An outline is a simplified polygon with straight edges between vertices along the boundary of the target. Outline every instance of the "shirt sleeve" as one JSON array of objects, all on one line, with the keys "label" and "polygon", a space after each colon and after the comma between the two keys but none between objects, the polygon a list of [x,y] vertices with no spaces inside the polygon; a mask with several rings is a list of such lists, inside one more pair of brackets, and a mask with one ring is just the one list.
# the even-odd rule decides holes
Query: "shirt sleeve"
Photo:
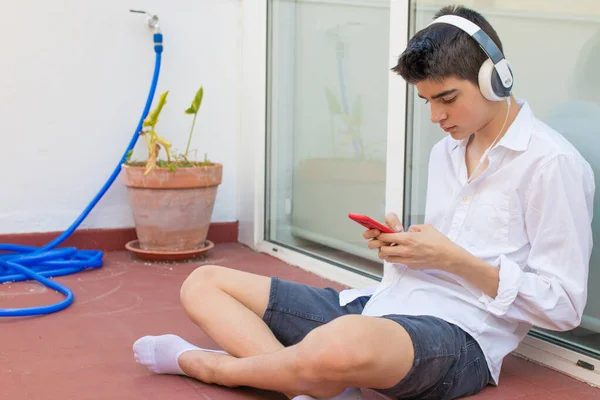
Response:
[{"label": "shirt sleeve", "polygon": [[499,268],[500,281],[497,295],[494,299],[484,294],[480,299],[491,313],[509,321],[524,321],[541,328],[563,331],[573,329],[580,324],[587,297],[587,286],[592,243],[592,229],[593,201],[595,186],[593,172],[588,164],[575,156],[559,155],[544,163],[532,179],[526,206],[525,219],[526,229],[531,248],[526,266],[521,266],[502,255],[496,261],[495,266]]}]

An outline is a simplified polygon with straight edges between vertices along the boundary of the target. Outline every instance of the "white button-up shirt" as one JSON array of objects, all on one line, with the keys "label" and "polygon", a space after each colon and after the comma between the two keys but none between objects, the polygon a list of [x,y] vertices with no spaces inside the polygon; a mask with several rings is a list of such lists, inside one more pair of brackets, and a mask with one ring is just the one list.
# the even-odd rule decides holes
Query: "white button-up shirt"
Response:
[{"label": "white button-up shirt", "polygon": [[468,184],[465,157],[467,139],[459,141],[446,137],[433,147],[429,165],[425,223],[430,224],[475,256],[499,269],[500,281],[497,297],[492,298],[462,278],[439,270],[413,270],[402,264],[384,263],[383,281],[376,286],[362,290],[352,289],[340,293],[340,305],[344,305],[360,296],[372,295],[362,315],[375,316],[394,314],[436,316],[458,326],[468,333],[478,342],[484,353],[494,382],[498,383],[503,358],[515,349],[533,326],[555,330],[570,330],[579,325],[586,302],[589,262],[592,246],[591,225],[595,185],[592,168],[564,137],[537,119],[526,102],[518,101],[522,108],[504,136],[489,153],[489,166],[480,176]]}]

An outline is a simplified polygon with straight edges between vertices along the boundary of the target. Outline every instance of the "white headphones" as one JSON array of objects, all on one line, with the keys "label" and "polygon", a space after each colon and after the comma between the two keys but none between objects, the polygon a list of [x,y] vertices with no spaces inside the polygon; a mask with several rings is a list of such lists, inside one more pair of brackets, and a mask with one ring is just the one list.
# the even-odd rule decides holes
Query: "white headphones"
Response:
[{"label": "white headphones", "polygon": [[482,94],[485,98],[491,101],[502,101],[507,99],[510,95],[513,87],[514,77],[508,63],[503,54],[491,38],[477,25],[465,18],[454,15],[444,15],[431,22],[428,26],[437,23],[444,23],[452,25],[459,28],[468,34],[477,42],[487,55],[488,59],[481,65],[478,76],[479,87]]}]

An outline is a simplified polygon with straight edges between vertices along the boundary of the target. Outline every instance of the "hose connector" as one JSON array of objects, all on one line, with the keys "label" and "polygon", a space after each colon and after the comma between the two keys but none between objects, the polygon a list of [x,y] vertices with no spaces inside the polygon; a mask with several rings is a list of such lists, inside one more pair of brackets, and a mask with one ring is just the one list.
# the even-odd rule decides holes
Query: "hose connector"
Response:
[{"label": "hose connector", "polygon": [[156,34],[161,34],[159,20],[158,16],[150,14],[142,10],[131,10],[130,8],[130,12],[144,14],[146,14],[148,18],[147,21],[149,27],[153,32],[156,36]]}]

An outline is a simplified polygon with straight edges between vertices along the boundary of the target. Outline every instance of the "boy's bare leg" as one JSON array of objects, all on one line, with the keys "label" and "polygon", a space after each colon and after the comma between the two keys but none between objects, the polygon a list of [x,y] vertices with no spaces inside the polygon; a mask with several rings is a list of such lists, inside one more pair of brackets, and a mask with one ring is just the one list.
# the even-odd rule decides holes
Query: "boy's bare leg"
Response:
[{"label": "boy's bare leg", "polygon": [[361,387],[384,388],[392,386],[404,377],[412,365],[414,356],[412,343],[406,331],[397,323],[383,319],[360,316],[344,316],[314,330],[299,344],[286,348],[277,340],[262,319],[268,303],[270,288],[270,278],[216,266],[203,266],[194,271],[186,280],[181,290],[181,299],[188,316],[216,342],[233,356],[202,351],[185,351],[174,361],[183,372],[202,381],[227,386],[249,386],[282,392],[288,395],[309,394],[318,397],[329,397],[340,393],[348,387]]},{"label": "boy's bare leg", "polygon": [[222,354],[207,353],[202,351],[190,351],[183,353],[179,359],[179,365],[186,374],[202,381],[231,387],[240,386],[249,386],[263,389],[279,391],[289,395],[308,394],[315,397],[329,397],[337,395],[349,387],[389,388],[405,377],[412,365],[414,358],[413,345],[409,335],[400,325],[390,320],[354,315],[341,317],[312,331],[297,345],[264,354],[240,358]]},{"label": "boy's bare leg", "polygon": [[271,278],[213,265],[207,265],[199,268],[192,272],[181,287],[181,301],[188,316],[218,344],[229,353],[237,357],[244,357],[273,352],[284,348],[262,319],[268,305]]}]

